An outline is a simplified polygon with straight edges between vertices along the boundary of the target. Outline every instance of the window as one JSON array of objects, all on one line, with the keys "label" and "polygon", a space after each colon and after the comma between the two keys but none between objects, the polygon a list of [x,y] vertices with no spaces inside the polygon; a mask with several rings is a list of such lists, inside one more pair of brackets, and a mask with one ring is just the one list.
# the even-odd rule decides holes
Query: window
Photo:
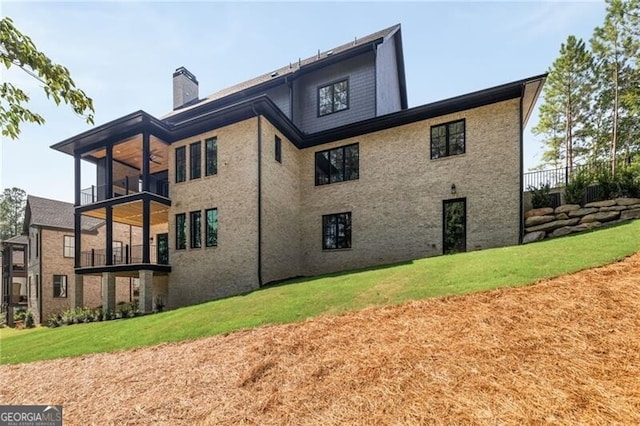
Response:
[{"label": "window", "polygon": [[40,251],[39,250],[39,236],[36,232],[35,237],[35,255],[37,259],[39,256]]},{"label": "window", "polygon": [[201,142],[197,142],[190,145],[190,179],[197,179],[201,177]]},{"label": "window", "polygon": [[435,159],[454,155],[465,154],[465,120],[459,120],[457,121],[443,124],[431,127],[431,159]]},{"label": "window", "polygon": [[351,213],[349,212],[329,215],[323,215],[323,249],[327,250],[338,249],[351,248]]},{"label": "window", "polygon": [[53,275],[53,298],[67,298],[67,275]]},{"label": "window", "polygon": [[175,222],[176,230],[176,250],[186,249],[186,218],[184,213],[176,214],[176,224]]},{"label": "window", "polygon": [[282,162],[281,157],[282,154],[281,149],[281,138],[277,136],[275,136],[274,143],[275,155],[275,159],[276,161],[281,163]]},{"label": "window", "polygon": [[183,147],[176,148],[175,155],[175,170],[176,176],[175,174],[176,183],[183,182],[186,180],[186,149],[183,145]]},{"label": "window", "polygon": [[208,247],[217,246],[218,222],[218,217],[217,208],[207,209],[205,212],[205,218],[206,240],[206,246]]},{"label": "window", "polygon": [[318,116],[322,116],[343,110],[348,109],[348,79],[339,81],[318,88]]},{"label": "window", "polygon": [[69,258],[70,257],[74,257],[74,237],[72,236],[65,235],[63,238],[63,257]]},{"label": "window", "polygon": [[205,141],[205,159],[206,167],[205,174],[206,176],[215,175],[217,172],[217,138],[213,137]]},{"label": "window", "polygon": [[190,248],[202,248],[201,241],[201,211],[195,211],[190,213]]},{"label": "window", "polygon": [[359,177],[359,144],[355,144],[318,152],[315,155],[315,169],[316,173],[315,180],[315,185],[321,185],[351,180],[357,180]]},{"label": "window", "polygon": [[112,244],[112,248],[113,262],[114,264],[123,262],[123,245],[122,241],[113,241]]}]

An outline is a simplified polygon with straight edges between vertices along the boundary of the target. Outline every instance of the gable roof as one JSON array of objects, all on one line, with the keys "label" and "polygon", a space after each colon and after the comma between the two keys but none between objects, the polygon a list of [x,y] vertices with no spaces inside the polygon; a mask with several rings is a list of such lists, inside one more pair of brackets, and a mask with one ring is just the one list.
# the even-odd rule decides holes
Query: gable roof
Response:
[{"label": "gable roof", "polygon": [[[39,226],[51,228],[74,230],[74,204],[30,195],[27,196],[27,205],[25,211],[24,232],[27,233],[30,226]],[[105,222],[101,220],[82,216],[82,231],[93,231]]]},{"label": "gable roof", "polygon": [[[251,96],[275,86],[282,84],[295,74],[305,71],[310,71],[333,63],[337,61],[345,59],[351,54],[359,54],[370,49],[371,44],[379,43],[400,32],[401,28],[400,23],[392,26],[336,47],[307,58],[299,60],[267,73],[223,89],[204,98],[195,101],[187,106],[181,107],[161,117],[162,120],[168,119],[183,112],[227,98],[231,102],[237,100],[235,95],[244,96]],[[398,47],[399,75],[404,93],[401,94],[406,104],[406,88],[401,41]]]},{"label": "gable roof", "polygon": [[21,244],[25,245],[28,244],[28,237],[25,235],[19,235],[12,237],[2,241],[2,243],[7,244]]}]

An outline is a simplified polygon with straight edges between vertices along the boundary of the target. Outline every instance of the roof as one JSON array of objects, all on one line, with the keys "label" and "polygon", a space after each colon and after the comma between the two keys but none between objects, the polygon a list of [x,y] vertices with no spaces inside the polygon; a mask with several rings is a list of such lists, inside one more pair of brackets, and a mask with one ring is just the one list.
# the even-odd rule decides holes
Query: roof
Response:
[{"label": "roof", "polygon": [[28,237],[25,235],[19,235],[12,237],[1,242],[4,244],[24,244],[24,245],[28,244]]},{"label": "roof", "polygon": [[[30,195],[27,198],[27,206],[25,212],[25,221],[24,223],[25,231],[31,226],[39,226],[51,228],[74,230],[74,204]],[[103,224],[104,221],[88,217],[82,217],[82,231],[91,231]]]},{"label": "roof", "polygon": [[[364,47],[368,47],[371,43],[381,42],[399,32],[401,28],[400,24],[395,25],[360,38],[356,38],[352,41],[323,52],[318,51],[316,55],[299,60],[251,79],[223,89],[185,107],[179,108],[165,115],[161,119],[166,119],[183,112],[236,94],[255,95],[258,89],[267,90],[270,82],[274,85],[283,83],[287,77],[306,69],[328,65],[348,54],[359,50]],[[404,72],[402,73],[399,78],[404,78]],[[399,60],[403,60],[399,51]],[[404,64],[400,65],[404,71]],[[242,93],[248,91],[252,93]]]}]

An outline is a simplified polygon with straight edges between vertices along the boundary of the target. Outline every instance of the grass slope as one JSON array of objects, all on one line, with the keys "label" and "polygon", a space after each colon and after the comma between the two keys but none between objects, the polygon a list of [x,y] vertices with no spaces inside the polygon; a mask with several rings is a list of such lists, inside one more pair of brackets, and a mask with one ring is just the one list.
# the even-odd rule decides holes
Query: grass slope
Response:
[{"label": "grass slope", "polygon": [[336,314],[360,309],[369,306],[399,303],[404,301],[487,290],[500,287],[526,285],[542,279],[614,262],[640,250],[640,220],[588,233],[522,246],[511,247],[417,260],[388,266],[288,281],[284,284],[243,295],[134,319],[78,325],[53,329],[41,328],[19,331],[0,329],[0,363],[9,364],[102,352],[109,352],[173,341],[198,338],[261,325],[294,322],[322,314]]}]

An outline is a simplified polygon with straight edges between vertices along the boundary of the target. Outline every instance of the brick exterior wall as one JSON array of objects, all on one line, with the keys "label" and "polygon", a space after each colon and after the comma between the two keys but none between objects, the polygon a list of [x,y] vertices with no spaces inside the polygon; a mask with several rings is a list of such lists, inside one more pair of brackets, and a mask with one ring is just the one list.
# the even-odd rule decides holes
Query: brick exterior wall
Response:
[{"label": "brick exterior wall", "polygon": [[[520,217],[520,146],[519,99],[513,99],[495,104],[438,117],[299,151],[262,116],[261,120],[262,134],[262,277],[264,283],[301,275],[312,275],[442,254],[443,200],[465,198],[467,209],[467,251],[518,244]],[[172,145],[170,163],[172,205],[169,216],[170,256],[172,268],[168,285],[168,307],[175,307],[244,292],[258,287],[257,266],[257,119],[253,118]],[[218,136],[218,175],[175,184],[174,169],[175,148],[211,137]],[[314,152],[359,142],[359,180],[315,186]],[[465,154],[430,160],[430,127],[465,118],[466,145]],[[189,249],[189,211],[218,207],[219,218],[218,247]],[[322,214],[352,212],[352,249],[322,250]],[[187,250],[175,250],[175,213],[187,213]],[[277,134],[282,139],[282,164],[274,160],[274,138]],[[451,184],[456,184],[457,194],[451,195]]]}]

